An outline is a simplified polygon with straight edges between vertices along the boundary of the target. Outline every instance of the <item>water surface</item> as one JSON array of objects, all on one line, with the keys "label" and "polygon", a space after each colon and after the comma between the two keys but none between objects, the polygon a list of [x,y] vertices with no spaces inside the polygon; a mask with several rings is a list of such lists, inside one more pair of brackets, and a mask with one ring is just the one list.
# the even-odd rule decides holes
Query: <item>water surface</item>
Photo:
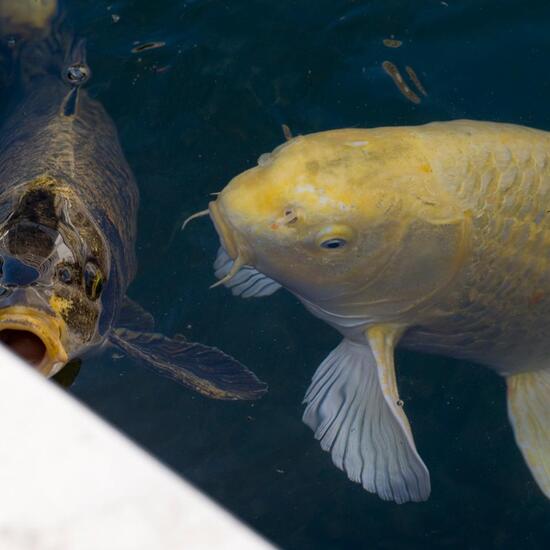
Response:
[{"label": "water surface", "polygon": [[[126,156],[136,175],[141,193],[138,248],[139,272],[129,294],[154,313],[160,331],[218,346],[239,358],[270,384],[269,396],[256,403],[213,402],[181,388],[131,360],[106,354],[86,362],[71,392],[280,547],[300,549],[546,548],[550,535],[550,505],[537,488],[515,444],[506,416],[504,382],[488,370],[465,362],[399,351],[397,355],[399,382],[419,450],[431,472],[433,493],[427,504],[387,504],[346,479],[301,422],[302,398],[316,367],[340,340],[335,332],[306,313],[293,297],[281,291],[264,300],[249,301],[233,298],[225,289],[208,290],[218,240],[207,219],[194,222],[184,234],[178,231],[183,217],[206,206],[210,193],[219,191],[231,178],[283,141],[282,123],[296,134],[342,127],[411,124],[462,117],[520,123],[550,130],[550,75],[546,69],[550,53],[550,4],[542,1],[470,1],[206,0],[70,1],[70,16],[80,34],[88,38],[89,60],[94,72],[90,92],[104,103],[118,127]],[[380,65],[386,60],[413,67],[429,93],[417,106],[403,97]],[[165,46],[132,54],[132,47],[147,42],[164,42]],[[393,36],[404,43],[397,49],[386,48],[382,41]]]}]

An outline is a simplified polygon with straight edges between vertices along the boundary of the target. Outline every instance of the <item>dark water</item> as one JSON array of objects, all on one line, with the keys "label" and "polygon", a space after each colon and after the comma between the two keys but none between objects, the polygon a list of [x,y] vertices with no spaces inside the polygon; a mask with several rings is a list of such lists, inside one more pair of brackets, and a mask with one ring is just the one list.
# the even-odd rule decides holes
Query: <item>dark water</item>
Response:
[{"label": "dark water", "polygon": [[[399,505],[386,503],[347,480],[301,422],[301,401],[315,368],[340,339],[335,332],[306,313],[291,296],[282,292],[262,300],[244,302],[222,289],[208,290],[217,240],[208,220],[197,221],[183,234],[177,229],[185,216],[206,206],[210,193],[220,190],[232,176],[253,165],[257,157],[282,142],[281,124],[288,124],[295,134],[341,127],[410,124],[461,117],[517,122],[550,130],[550,4],[542,1],[397,1],[179,0],[131,1],[73,0],[70,15],[79,33],[88,38],[89,60],[94,72],[91,92],[104,103],[117,125],[126,155],[138,179],[142,197],[138,246],[139,274],[129,293],[155,314],[161,331],[221,347],[245,362],[270,384],[270,395],[255,404],[213,402],[180,388],[128,359],[116,359],[107,354],[86,362],[71,392],[282,548],[365,548],[388,549],[453,548],[548,548],[550,537],[550,505],[537,488],[521,458],[506,418],[504,383],[488,370],[465,362],[404,352],[398,354],[399,382],[418,447],[431,472],[433,492],[428,503]],[[417,106],[407,101],[380,67],[385,59],[415,68],[430,95]],[[163,41],[166,46],[137,54],[130,53],[135,41]],[[392,35],[404,42],[400,49],[387,49],[381,42]]]}]

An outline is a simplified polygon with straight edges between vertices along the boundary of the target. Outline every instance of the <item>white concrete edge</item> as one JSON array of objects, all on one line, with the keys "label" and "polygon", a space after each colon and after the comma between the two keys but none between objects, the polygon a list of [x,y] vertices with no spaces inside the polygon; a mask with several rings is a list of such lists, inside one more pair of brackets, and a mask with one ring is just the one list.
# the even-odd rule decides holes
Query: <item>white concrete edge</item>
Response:
[{"label": "white concrete edge", "polygon": [[98,550],[265,549],[273,547],[86,408],[0,346],[0,550]]}]

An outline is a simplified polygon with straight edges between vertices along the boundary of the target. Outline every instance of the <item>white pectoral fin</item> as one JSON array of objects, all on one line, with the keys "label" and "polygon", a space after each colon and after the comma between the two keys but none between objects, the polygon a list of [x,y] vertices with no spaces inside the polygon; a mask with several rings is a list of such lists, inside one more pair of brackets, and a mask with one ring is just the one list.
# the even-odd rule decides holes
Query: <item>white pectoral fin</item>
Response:
[{"label": "white pectoral fin", "polygon": [[550,499],[550,371],[546,370],[521,373],[507,377],[508,397],[508,410],[509,418],[513,428],[516,440],[527,463],[537,483],[545,495]]},{"label": "white pectoral fin", "polygon": [[[270,295],[277,291],[282,286],[249,266],[244,266],[228,281],[223,285],[231,289],[233,295],[240,296],[244,298],[255,297],[262,297]],[[219,280],[223,279],[232,269],[234,262],[229,256],[223,247],[220,246],[216,259],[214,263],[215,275]]]},{"label": "white pectoral fin", "polygon": [[384,370],[393,369],[393,357],[390,365],[378,364],[376,354],[367,344],[357,344],[344,339],[339,346],[325,359],[316,372],[304,400],[307,405],[302,419],[313,430],[323,449],[331,453],[334,464],[347,473],[351,480],[362,484],[366,490],[378,494],[381,498],[399,503],[426,500],[430,493],[430,482],[428,470],[417,453],[409,426],[395,389],[386,387]]}]

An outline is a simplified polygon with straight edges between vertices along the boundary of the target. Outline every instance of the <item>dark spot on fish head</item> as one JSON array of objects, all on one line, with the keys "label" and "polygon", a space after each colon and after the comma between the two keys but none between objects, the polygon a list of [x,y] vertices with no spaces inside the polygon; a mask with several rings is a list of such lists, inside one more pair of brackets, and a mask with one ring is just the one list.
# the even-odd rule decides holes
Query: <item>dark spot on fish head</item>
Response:
[{"label": "dark spot on fish head", "polygon": [[46,227],[27,221],[23,221],[10,227],[6,236],[6,242],[9,253],[13,255],[24,256],[28,255],[40,258],[47,258],[53,249],[55,241],[55,231],[53,232]]},{"label": "dark spot on fish head", "polygon": [[46,188],[38,187],[29,190],[21,197],[10,220],[13,224],[23,219],[38,224],[55,229],[58,225],[59,215],[58,208],[56,204],[56,197],[54,192]]}]

